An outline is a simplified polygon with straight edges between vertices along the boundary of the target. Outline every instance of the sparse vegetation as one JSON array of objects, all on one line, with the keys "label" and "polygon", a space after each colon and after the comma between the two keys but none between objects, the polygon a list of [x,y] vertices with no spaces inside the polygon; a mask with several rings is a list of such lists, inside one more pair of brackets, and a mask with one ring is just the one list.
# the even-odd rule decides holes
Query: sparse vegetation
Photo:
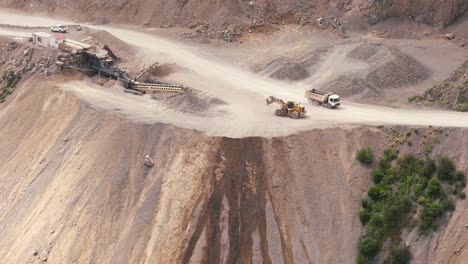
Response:
[{"label": "sparse vegetation", "polygon": [[468,103],[459,103],[461,104],[457,104],[454,106],[454,110],[463,112],[467,112],[468,110]]},{"label": "sparse vegetation", "polygon": [[439,227],[441,217],[448,211],[456,210],[454,201],[462,196],[466,183],[466,178],[462,171],[457,171],[453,162],[447,156],[442,156],[435,162],[429,158],[421,159],[411,155],[404,155],[399,157],[399,150],[386,149],[376,168],[371,175],[375,185],[371,186],[367,193],[367,197],[362,200],[362,207],[359,212],[360,221],[366,228],[366,235],[359,240],[357,263],[372,263],[374,258],[378,253],[384,241],[390,241],[392,250],[387,252],[385,263],[409,263],[411,257],[409,248],[401,245],[401,231],[405,228],[417,228],[422,236]]},{"label": "sparse vegetation", "polygon": [[3,73],[2,77],[2,81],[0,81],[0,84],[3,84],[0,89],[0,103],[3,103],[8,95],[12,94],[14,89],[17,84],[21,79],[21,76],[13,71],[8,71]]},{"label": "sparse vegetation", "polygon": [[385,262],[385,263],[392,264],[406,264],[410,263],[411,258],[411,254],[409,248],[405,246],[398,246],[392,250],[389,256]]},{"label": "sparse vegetation", "polygon": [[373,155],[372,151],[368,146],[367,148],[363,148],[359,150],[356,156],[356,159],[362,163],[362,164],[369,165],[373,163]]},{"label": "sparse vegetation", "polygon": [[420,102],[424,99],[423,97],[419,95],[414,95],[416,96],[412,96],[408,98],[408,101],[411,102],[417,102],[415,103]]}]

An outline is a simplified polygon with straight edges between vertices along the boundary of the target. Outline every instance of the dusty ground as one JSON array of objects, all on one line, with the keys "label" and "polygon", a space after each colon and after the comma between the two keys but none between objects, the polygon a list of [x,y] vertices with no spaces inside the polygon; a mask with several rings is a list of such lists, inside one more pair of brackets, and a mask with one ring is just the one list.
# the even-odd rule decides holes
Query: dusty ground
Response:
[{"label": "dusty ground", "polygon": [[[123,93],[121,88],[95,85],[86,77],[67,72],[45,79],[37,76],[22,83],[6,104],[0,105],[0,263],[37,263],[44,257],[54,263],[353,263],[361,227],[357,214],[361,198],[370,184],[369,168],[362,167],[353,156],[360,147],[371,146],[378,154],[392,139],[381,129],[361,125],[384,125],[468,127],[468,116],[462,113],[409,109],[395,109],[346,101],[341,109],[333,111],[324,108],[308,106],[309,118],[301,120],[280,119],[272,115],[275,108],[264,107],[264,96],[273,95],[300,99],[306,87],[322,85],[344,74],[358,74],[363,79],[374,70],[369,55],[358,60],[348,54],[364,43],[384,43],[384,52],[394,47],[429,69],[430,77],[408,87],[380,88],[385,99],[390,92],[419,90],[423,82],[446,77],[466,56],[466,51],[444,41],[384,40],[369,36],[353,36],[349,39],[338,41],[329,33],[305,33],[291,28],[266,37],[246,36],[244,43],[219,46],[185,43],[157,35],[109,27],[112,34],[137,48],[138,64],[148,65],[156,60],[177,66],[178,71],[166,73],[162,80],[181,83],[197,88],[209,97],[221,98],[224,102],[200,113],[179,110],[152,99]],[[409,238],[416,263],[461,263],[468,258],[466,227],[467,204],[465,200],[457,202],[457,210],[442,229],[429,238]],[[312,77],[298,82],[282,82],[251,72],[251,66],[281,55],[313,61],[309,69]],[[445,128],[431,155],[448,154],[467,173],[468,137],[467,129]],[[13,20],[19,24],[56,22],[32,18],[0,16],[0,24]],[[424,134],[433,130],[421,128],[421,136],[414,139],[413,147],[405,147],[404,152],[419,153]],[[144,165],[144,155],[150,155],[156,163],[151,169]],[[303,51],[320,49],[324,52],[318,59]],[[384,57],[394,62],[392,54],[386,52]],[[452,253],[460,246],[459,254]],[[332,39],[338,43],[329,46]]]}]

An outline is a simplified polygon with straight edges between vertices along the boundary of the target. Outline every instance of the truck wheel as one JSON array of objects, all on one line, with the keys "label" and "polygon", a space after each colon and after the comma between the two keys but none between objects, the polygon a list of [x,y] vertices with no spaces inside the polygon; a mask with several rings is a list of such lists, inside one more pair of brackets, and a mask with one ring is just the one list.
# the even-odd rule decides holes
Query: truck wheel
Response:
[{"label": "truck wheel", "polygon": [[300,115],[297,111],[293,111],[290,116],[292,119],[298,119]]},{"label": "truck wheel", "polygon": [[277,109],[275,112],[276,115],[281,117],[285,115],[283,109]]}]

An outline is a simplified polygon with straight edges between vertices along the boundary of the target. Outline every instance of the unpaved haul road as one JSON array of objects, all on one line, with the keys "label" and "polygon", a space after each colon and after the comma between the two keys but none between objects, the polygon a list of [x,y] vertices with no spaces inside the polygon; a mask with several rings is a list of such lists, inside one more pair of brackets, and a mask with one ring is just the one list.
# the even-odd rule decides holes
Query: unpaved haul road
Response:
[{"label": "unpaved haul road", "polygon": [[[378,125],[393,124],[417,126],[468,127],[468,114],[455,112],[398,109],[344,102],[343,107],[337,110],[330,110],[320,107],[308,106],[308,117],[300,120],[274,117],[275,106],[265,107],[265,97],[273,95],[283,98],[301,99],[307,87],[299,84],[292,86],[254,74],[213,56],[206,50],[202,50],[165,38],[126,29],[100,26],[88,26],[92,28],[108,31],[120,39],[141,49],[149,63],[155,61],[177,64],[189,70],[173,74],[170,78],[184,84],[204,91],[225,101],[226,105],[218,106],[204,114],[191,114],[172,110],[149,98],[135,96],[123,93],[121,88],[105,89],[86,82],[75,82],[60,84],[63,89],[74,93],[81,98],[103,109],[118,112],[130,119],[139,122],[153,123],[157,122],[170,123],[181,127],[200,130],[210,135],[235,137],[256,136],[270,137],[287,135],[307,129],[354,125]],[[59,22],[52,19],[14,14],[0,13],[0,24],[9,24],[24,26],[48,26]]]}]

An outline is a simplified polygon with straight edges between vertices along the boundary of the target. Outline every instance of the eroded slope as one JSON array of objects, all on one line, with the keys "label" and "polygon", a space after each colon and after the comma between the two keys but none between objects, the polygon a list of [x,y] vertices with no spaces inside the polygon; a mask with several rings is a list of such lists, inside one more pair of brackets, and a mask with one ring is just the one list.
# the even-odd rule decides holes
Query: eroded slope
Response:
[{"label": "eroded slope", "polygon": [[[43,79],[31,79],[13,94],[12,101],[0,107],[0,254],[2,263],[33,263],[46,256],[50,263],[260,263],[352,263],[356,253],[356,243],[362,229],[357,214],[361,198],[369,184],[369,169],[361,166],[354,158],[355,151],[364,146],[372,146],[377,154],[392,140],[383,130],[369,128],[313,130],[296,135],[267,139],[257,137],[237,139],[206,136],[199,132],[162,124],[147,125],[129,122],[109,112],[100,110],[78,100],[73,94],[60,91],[53,83]],[[443,239],[450,234],[443,230],[431,239],[423,238],[416,257],[423,262],[449,259],[455,263],[462,263],[467,251],[452,256],[453,246],[467,241],[468,237],[461,226],[466,216],[466,203],[462,201],[447,227],[457,239]],[[447,130],[433,154],[445,152],[456,159],[460,167],[466,167],[467,144],[457,144],[468,138],[465,130]],[[143,162],[147,154],[154,158],[154,167],[147,167]],[[54,76],[53,82],[60,82],[80,76]],[[407,151],[417,151],[418,143],[414,142],[414,148]]]}]

